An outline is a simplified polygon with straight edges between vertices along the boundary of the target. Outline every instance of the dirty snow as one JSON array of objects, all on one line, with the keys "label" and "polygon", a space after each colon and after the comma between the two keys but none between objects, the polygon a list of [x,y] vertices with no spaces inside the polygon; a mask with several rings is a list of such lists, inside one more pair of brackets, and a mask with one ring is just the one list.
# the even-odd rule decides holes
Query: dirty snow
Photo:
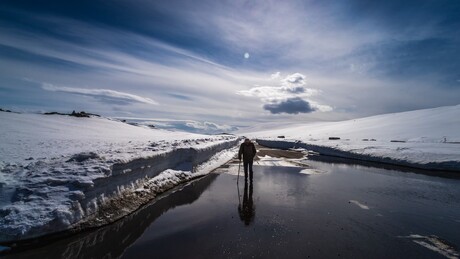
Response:
[{"label": "dirty snow", "polygon": [[[234,153],[223,152],[235,146],[238,141],[237,137],[225,135],[203,135],[152,129],[129,125],[119,121],[95,117],[83,118],[55,115],[21,114],[0,112],[0,193],[0,242],[29,238],[68,229],[97,212],[101,205],[127,191],[133,191],[157,176],[172,176],[159,185],[164,184],[171,187],[180,182],[173,178],[183,175],[185,180],[208,173],[214,168],[228,161]],[[185,170],[176,169],[185,164],[189,165]]]},{"label": "dirty snow", "polygon": [[[299,147],[318,152],[322,154],[403,165],[412,166],[420,168],[446,170],[460,171],[460,105],[382,115],[339,122],[307,123],[269,130],[261,130],[265,128],[264,124],[238,132],[246,136],[257,138],[259,142],[270,147],[285,148]],[[332,140],[332,136],[341,139]],[[281,135],[285,138],[277,138]]]}]

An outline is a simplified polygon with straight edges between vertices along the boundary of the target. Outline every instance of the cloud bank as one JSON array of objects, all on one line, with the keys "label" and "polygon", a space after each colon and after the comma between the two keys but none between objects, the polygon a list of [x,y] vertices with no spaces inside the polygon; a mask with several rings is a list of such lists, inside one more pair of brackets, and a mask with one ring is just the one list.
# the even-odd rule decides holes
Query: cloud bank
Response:
[{"label": "cloud bank", "polygon": [[111,104],[122,104],[140,103],[154,105],[158,105],[158,103],[149,98],[146,98],[132,94],[123,92],[116,91],[108,89],[93,89],[75,88],[69,87],[57,86],[47,83],[43,83],[41,88],[47,91],[60,92],[83,95],[93,97],[99,100],[104,102],[108,102]]},{"label": "cloud bank", "polygon": [[299,97],[293,97],[295,98],[291,98],[277,102],[267,104],[263,105],[263,109],[270,111],[270,113],[275,114],[285,113],[289,114],[310,113],[316,111],[317,109],[311,106],[311,104],[307,101],[306,101]]},{"label": "cloud bank", "polygon": [[215,134],[220,133],[231,132],[235,131],[239,129],[238,127],[206,121],[184,120],[155,119],[129,118],[119,118],[125,120],[130,123],[134,123],[140,125],[144,125],[149,126],[153,125],[156,128],[170,130],[176,130],[196,133],[205,134]]}]

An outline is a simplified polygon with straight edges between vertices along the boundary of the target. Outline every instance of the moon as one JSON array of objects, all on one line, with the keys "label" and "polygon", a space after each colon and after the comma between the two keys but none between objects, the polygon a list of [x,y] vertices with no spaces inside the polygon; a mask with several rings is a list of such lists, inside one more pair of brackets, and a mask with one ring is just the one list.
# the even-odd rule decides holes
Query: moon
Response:
[{"label": "moon", "polygon": [[244,52],[244,57],[245,59],[249,59],[250,56],[248,52],[246,52],[245,54]]}]

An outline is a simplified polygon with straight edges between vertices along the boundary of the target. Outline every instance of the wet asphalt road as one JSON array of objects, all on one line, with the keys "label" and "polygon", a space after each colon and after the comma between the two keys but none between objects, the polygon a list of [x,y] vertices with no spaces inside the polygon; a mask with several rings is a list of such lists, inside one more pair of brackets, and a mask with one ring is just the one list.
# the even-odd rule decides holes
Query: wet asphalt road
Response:
[{"label": "wet asphalt road", "polygon": [[191,183],[122,220],[103,228],[75,236],[22,253],[10,256],[10,258],[38,257],[43,258],[263,258],[457,258],[460,245],[460,180],[350,164],[309,161],[310,166],[319,169],[321,173],[305,174],[297,167],[254,166],[254,182],[245,182],[243,177],[226,173],[226,168]]},{"label": "wet asphalt road", "polygon": [[460,182],[456,180],[357,166],[315,163],[315,167],[325,170],[323,174],[307,175],[299,173],[299,168],[281,167],[256,167],[252,189],[250,182],[245,186],[243,177],[238,191],[235,176],[224,174],[218,175],[198,199],[191,204],[174,209],[155,221],[135,243],[125,251],[123,258],[133,258],[151,255],[175,258],[213,258],[217,257],[234,258],[240,257],[277,258],[444,258],[443,253],[455,258],[460,242]]}]

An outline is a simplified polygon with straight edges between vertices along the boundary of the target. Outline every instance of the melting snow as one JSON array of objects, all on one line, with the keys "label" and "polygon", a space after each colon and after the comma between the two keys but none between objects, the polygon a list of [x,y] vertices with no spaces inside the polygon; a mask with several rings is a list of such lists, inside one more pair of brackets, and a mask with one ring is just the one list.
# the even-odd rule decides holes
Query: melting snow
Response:
[{"label": "melting snow", "polygon": [[284,159],[276,158],[268,156],[263,156],[265,157],[260,157],[260,160],[254,162],[255,165],[266,166],[273,166],[292,167],[300,167],[300,165],[291,161],[288,159]]},{"label": "melting snow", "polygon": [[[235,150],[224,152],[238,143],[237,137],[225,135],[204,135],[166,131],[133,126],[118,121],[101,118],[79,118],[55,115],[51,116],[31,114],[0,113],[0,176],[0,241],[4,241],[29,238],[67,229],[97,213],[100,208],[112,200],[132,192],[140,191],[143,184],[156,185],[149,181],[154,179],[158,180],[157,189],[165,190],[185,180],[208,173],[213,169],[226,162],[235,154]],[[187,168],[175,169],[185,163],[189,164]]]}]

